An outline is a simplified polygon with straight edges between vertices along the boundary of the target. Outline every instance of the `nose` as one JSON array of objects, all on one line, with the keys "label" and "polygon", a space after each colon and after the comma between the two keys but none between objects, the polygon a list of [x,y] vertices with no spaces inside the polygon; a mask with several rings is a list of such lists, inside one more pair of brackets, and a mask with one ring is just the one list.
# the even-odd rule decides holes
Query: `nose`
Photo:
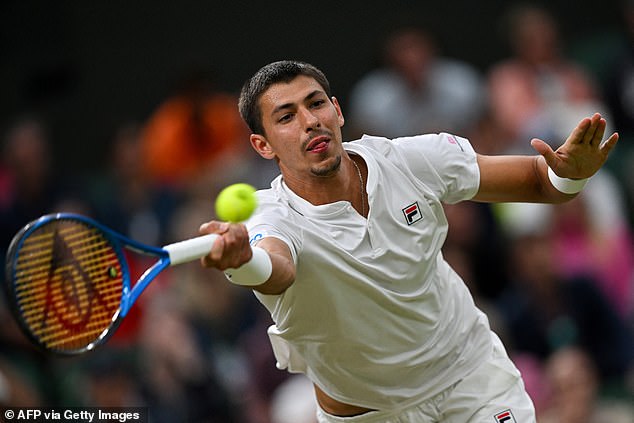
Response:
[{"label": "nose", "polygon": [[315,129],[320,128],[320,120],[310,109],[306,108],[302,108],[300,113],[303,125],[307,133],[308,132]]}]

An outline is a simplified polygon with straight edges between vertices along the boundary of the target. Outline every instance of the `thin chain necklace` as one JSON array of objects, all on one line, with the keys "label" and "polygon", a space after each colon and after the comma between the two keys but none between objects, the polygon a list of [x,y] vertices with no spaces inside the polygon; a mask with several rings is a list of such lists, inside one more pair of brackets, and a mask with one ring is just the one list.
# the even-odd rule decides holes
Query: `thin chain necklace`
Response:
[{"label": "thin chain necklace", "polygon": [[362,206],[361,205],[362,212],[361,214],[364,218],[366,213],[365,208],[365,196],[363,178],[359,167],[355,160],[351,159],[356,169],[357,173],[359,177]]}]

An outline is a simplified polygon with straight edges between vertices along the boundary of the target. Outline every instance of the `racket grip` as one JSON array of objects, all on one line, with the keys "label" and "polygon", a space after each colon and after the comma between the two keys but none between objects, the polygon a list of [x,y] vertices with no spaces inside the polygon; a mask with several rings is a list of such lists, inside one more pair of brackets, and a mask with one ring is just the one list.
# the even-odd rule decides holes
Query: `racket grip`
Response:
[{"label": "racket grip", "polygon": [[170,265],[176,265],[193,261],[201,258],[209,253],[218,235],[214,234],[209,234],[178,242],[164,246],[163,249],[169,253]]},{"label": "racket grip", "polygon": [[[228,279],[237,284],[242,285],[258,285],[264,283],[270,276],[272,272],[272,263],[269,254],[261,248],[257,247],[252,247],[253,256],[250,261],[244,264],[237,269],[228,269],[225,273]],[[178,242],[164,246],[163,249],[169,253],[170,265],[176,265],[193,261],[198,259],[209,253],[218,235],[214,234],[210,234]]]}]

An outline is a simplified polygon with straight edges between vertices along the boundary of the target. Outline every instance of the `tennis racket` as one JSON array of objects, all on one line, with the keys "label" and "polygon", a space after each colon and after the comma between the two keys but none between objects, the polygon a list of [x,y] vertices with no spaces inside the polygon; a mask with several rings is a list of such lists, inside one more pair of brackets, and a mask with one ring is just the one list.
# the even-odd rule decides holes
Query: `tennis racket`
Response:
[{"label": "tennis racket", "polygon": [[[211,234],[167,245],[161,248],[148,246],[130,239],[84,216],[65,213],[45,215],[28,224],[17,233],[10,244],[6,259],[7,291],[12,311],[22,330],[34,343],[45,350],[64,355],[80,354],[91,350],[103,343],[112,335],[144,289],[167,267],[196,260],[209,253],[217,235]],[[157,259],[132,286],[125,250],[153,257]],[[241,267],[258,275],[270,271],[270,264],[262,254],[256,254],[256,246],[252,260]]]}]

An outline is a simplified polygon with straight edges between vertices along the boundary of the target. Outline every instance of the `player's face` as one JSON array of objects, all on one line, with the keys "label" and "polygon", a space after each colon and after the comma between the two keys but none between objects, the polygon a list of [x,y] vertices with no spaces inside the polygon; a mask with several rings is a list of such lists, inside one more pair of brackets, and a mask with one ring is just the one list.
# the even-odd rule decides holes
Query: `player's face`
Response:
[{"label": "player's face", "polygon": [[252,145],[264,158],[276,159],[285,178],[294,177],[301,179],[308,173],[312,176],[325,177],[335,174],[339,168],[343,152],[341,131],[344,121],[339,104],[335,98],[330,99],[319,83],[312,78],[302,75],[287,83],[274,84],[260,97],[260,105],[264,135],[255,134],[251,136]]}]

